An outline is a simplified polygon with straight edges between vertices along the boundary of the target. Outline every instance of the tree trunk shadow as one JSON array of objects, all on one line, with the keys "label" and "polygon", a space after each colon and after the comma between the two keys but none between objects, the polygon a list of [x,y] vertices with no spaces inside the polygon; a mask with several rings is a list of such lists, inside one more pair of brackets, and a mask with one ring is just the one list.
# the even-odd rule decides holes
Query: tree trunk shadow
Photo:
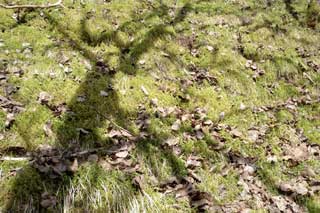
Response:
[{"label": "tree trunk shadow", "polygon": [[[170,23],[153,26],[141,39],[137,39],[126,46],[119,39],[116,31],[102,34],[97,43],[93,44],[86,43],[86,41],[75,39],[73,35],[48,13],[46,15],[49,24],[53,26],[63,36],[73,49],[81,53],[92,64],[93,69],[87,73],[86,77],[77,90],[72,99],[68,104],[69,112],[64,115],[62,123],[56,131],[57,139],[54,150],[58,150],[62,158],[74,151],[81,151],[85,148],[103,148],[107,149],[113,144],[102,139],[97,129],[103,126],[105,122],[109,119],[111,127],[114,123],[118,127],[130,130],[131,125],[127,118],[133,113],[122,108],[119,103],[119,97],[117,93],[113,88],[114,72],[122,72],[127,74],[134,75],[136,70],[136,65],[142,54],[152,47],[157,39],[169,33],[166,29],[167,25],[174,26],[184,20],[186,16],[192,9],[190,4],[186,3],[178,12],[176,16],[171,19]],[[41,204],[41,200],[47,191],[52,195],[60,195],[64,191],[69,189],[76,173],[66,171],[59,176],[52,179],[38,169],[37,170],[27,165],[15,178],[13,186],[10,190],[13,194],[4,212],[18,212],[22,211],[35,212],[46,212],[47,210]],[[119,49],[123,50],[119,56],[120,61],[118,70],[111,69],[104,60],[91,51],[90,46],[106,41],[106,39],[111,39]],[[135,141],[141,145],[136,150],[147,157],[154,154],[144,145],[158,147],[163,138],[152,138],[151,144],[148,139],[144,139]],[[173,153],[163,150],[163,154],[167,159],[174,171],[178,173],[181,166]],[[151,18],[155,14],[163,16],[167,16],[169,7],[162,5],[146,15]],[[53,210],[58,211],[63,210],[64,200],[58,200]],[[119,200],[113,203],[114,207],[118,205]],[[107,95],[101,95],[101,91],[107,92]],[[129,25],[126,22],[122,29]],[[132,178],[131,173],[126,176]],[[87,158],[81,163],[86,163]],[[131,197],[127,197],[127,203]],[[143,27],[142,23],[139,27]]]}]

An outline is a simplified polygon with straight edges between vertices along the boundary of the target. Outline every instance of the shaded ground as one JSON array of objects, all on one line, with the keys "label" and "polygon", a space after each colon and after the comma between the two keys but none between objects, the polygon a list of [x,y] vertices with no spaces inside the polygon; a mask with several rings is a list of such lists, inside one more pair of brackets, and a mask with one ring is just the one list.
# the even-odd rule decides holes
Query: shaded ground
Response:
[{"label": "shaded ground", "polygon": [[[319,212],[320,161],[320,118],[319,92],[320,74],[319,45],[318,6],[296,1],[169,1],[112,1],[91,3],[66,1],[63,8],[44,10],[12,11],[0,9],[0,67],[1,93],[0,152],[2,156],[0,171],[0,210],[11,212],[65,211],[142,212],[192,212],[197,211],[236,212],[248,210],[279,212]],[[15,157],[30,157],[30,160],[14,161]]]}]

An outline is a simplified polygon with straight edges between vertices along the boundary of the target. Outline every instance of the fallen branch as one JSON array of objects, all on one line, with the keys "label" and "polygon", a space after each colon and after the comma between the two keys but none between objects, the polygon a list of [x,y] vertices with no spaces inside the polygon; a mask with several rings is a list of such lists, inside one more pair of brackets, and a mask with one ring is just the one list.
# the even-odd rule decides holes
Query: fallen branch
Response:
[{"label": "fallen branch", "polygon": [[27,161],[31,160],[31,157],[17,157],[3,156],[4,157],[0,158],[0,161]]},{"label": "fallen branch", "polygon": [[59,0],[55,3],[43,5],[10,5],[0,4],[0,8],[11,9],[28,8],[38,8],[42,9],[44,8],[59,7],[63,7],[62,2],[62,0]]}]

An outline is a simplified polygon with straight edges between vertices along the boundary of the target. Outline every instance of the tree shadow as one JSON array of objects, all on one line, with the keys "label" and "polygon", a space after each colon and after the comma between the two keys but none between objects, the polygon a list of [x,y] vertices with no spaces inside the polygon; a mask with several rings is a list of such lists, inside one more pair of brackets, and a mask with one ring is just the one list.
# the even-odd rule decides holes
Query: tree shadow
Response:
[{"label": "tree shadow", "polygon": [[[106,150],[113,145],[112,142],[101,138],[97,129],[103,126],[106,121],[115,128],[119,128],[129,130],[133,128],[128,119],[133,113],[120,106],[118,93],[113,87],[114,74],[117,72],[122,72],[129,75],[135,75],[137,68],[137,64],[142,54],[146,52],[153,47],[156,40],[171,33],[165,28],[168,26],[174,26],[183,21],[186,17],[187,13],[192,10],[191,4],[187,2],[185,5],[178,10],[173,18],[168,17],[168,13],[169,7],[163,4],[142,16],[149,18],[156,16],[164,19],[168,19],[168,23],[160,24],[151,27],[142,38],[136,39],[128,44],[124,44],[119,37],[118,30],[124,30],[133,22],[137,21],[141,17],[135,17],[130,21],[123,24],[117,30],[103,33],[95,40],[88,39],[88,34],[86,26],[86,15],[83,15],[80,39],[75,39],[71,32],[67,29],[49,13],[44,14],[49,24],[59,32],[74,51],[78,52],[89,61],[93,68],[87,74],[71,100],[67,105],[69,110],[64,116],[61,124],[56,131],[57,138],[54,149],[62,153],[61,158],[65,153],[69,153],[75,150],[81,151],[85,148],[103,148]],[[27,165],[15,178],[11,191],[13,194],[6,207],[5,212],[17,212],[24,211],[37,212],[48,211],[40,205],[40,203],[44,192],[48,192],[53,195],[57,195],[70,188],[70,184],[77,174],[66,172],[53,179]],[[161,148],[161,142],[168,136],[164,135],[157,135],[147,130],[150,137],[144,138],[138,138],[136,151],[147,158],[154,155],[154,149],[160,150],[175,174],[182,175],[181,168],[183,169],[175,154]],[[95,46],[107,41],[111,41],[121,50],[119,54],[119,65],[116,70],[108,66],[107,60],[93,52],[90,47]],[[53,211],[57,211],[63,208],[63,201],[59,200]],[[112,203],[115,206],[124,201],[119,200]],[[138,24],[136,30],[143,28],[144,24]],[[103,157],[104,153],[95,152],[98,156]],[[106,95],[101,95],[101,91],[106,92]],[[82,163],[86,163],[88,159],[84,159]],[[128,178],[132,178],[132,174],[128,174]],[[129,197],[125,200],[129,202]]]}]

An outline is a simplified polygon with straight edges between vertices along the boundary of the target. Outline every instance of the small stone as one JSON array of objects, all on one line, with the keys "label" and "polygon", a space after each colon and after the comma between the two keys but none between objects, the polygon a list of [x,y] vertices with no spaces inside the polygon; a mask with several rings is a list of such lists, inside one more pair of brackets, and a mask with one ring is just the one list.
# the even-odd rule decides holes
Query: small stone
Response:
[{"label": "small stone", "polygon": [[246,106],[242,103],[240,103],[240,105],[239,109],[241,110],[245,110],[246,108]]},{"label": "small stone", "polygon": [[80,102],[85,102],[86,101],[86,97],[84,95],[80,95],[77,97],[77,101]]},{"label": "small stone", "polygon": [[153,98],[152,100],[151,98],[150,104],[153,106],[157,106],[158,104],[158,99],[157,98]]},{"label": "small stone", "polygon": [[219,120],[223,120],[225,116],[225,112],[221,112],[219,115]]},{"label": "small stone", "polygon": [[56,78],[56,73],[54,72],[50,72],[49,75],[50,78],[52,79]]},{"label": "small stone", "polygon": [[145,87],[143,86],[141,86],[141,89],[143,93],[147,96],[149,95],[149,93]]},{"label": "small stone", "polygon": [[100,92],[100,96],[104,97],[108,97],[109,93],[108,95],[108,92],[101,90]]},{"label": "small stone", "polygon": [[274,163],[278,161],[276,156],[274,155],[272,156],[268,156],[267,158],[267,162],[272,163]]},{"label": "small stone", "polygon": [[210,52],[214,50],[214,47],[213,47],[209,45],[207,47],[208,51],[210,51]]},{"label": "small stone", "polygon": [[255,172],[255,168],[249,165],[246,165],[244,168],[244,172],[246,172],[250,175],[253,175]]},{"label": "small stone", "polygon": [[139,62],[137,62],[141,65],[144,65],[145,64],[145,60],[139,60]]},{"label": "small stone", "polygon": [[25,43],[22,43],[22,47],[26,48],[24,47],[30,47],[31,45],[31,44],[27,42],[23,42]]}]

